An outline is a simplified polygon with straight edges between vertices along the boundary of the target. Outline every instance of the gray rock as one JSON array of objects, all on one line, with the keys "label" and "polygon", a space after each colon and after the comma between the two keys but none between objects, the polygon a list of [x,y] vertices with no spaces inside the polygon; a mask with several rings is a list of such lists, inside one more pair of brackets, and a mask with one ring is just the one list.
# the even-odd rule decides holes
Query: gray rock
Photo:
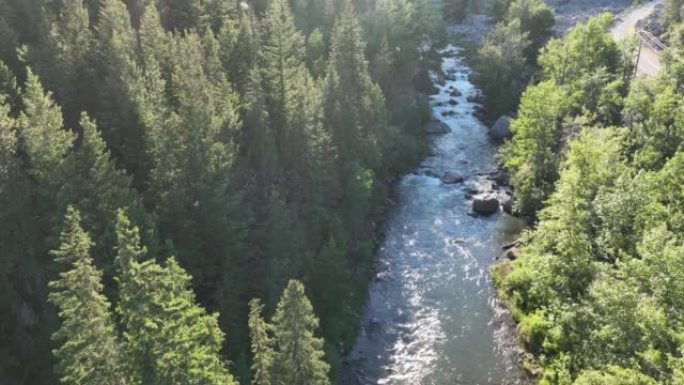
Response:
[{"label": "gray rock", "polygon": [[475,103],[482,104],[484,101],[485,100],[484,95],[481,94],[481,93],[478,93],[470,95],[467,97],[467,101],[471,103]]},{"label": "gray rock", "polygon": [[493,214],[497,212],[499,208],[499,202],[497,198],[491,195],[487,195],[489,196],[478,197],[473,200],[473,211],[479,214],[484,215],[489,215]]},{"label": "gray rock", "polygon": [[514,214],[513,213],[513,200],[510,196],[506,195],[504,199],[503,198],[502,207],[504,212],[510,215]]},{"label": "gray rock", "polygon": [[502,257],[502,259],[507,259],[511,261],[514,261],[519,256],[520,252],[518,248],[517,247],[513,247],[503,252]]},{"label": "gray rock", "polygon": [[494,125],[490,128],[490,134],[493,139],[501,141],[510,138],[512,134],[510,130],[510,124],[511,118],[505,115],[498,118]]},{"label": "gray rock", "polygon": [[452,184],[461,183],[464,181],[464,177],[458,173],[454,171],[448,171],[442,176],[441,180],[446,184]]},{"label": "gray rock", "polygon": [[450,96],[454,97],[458,97],[462,96],[462,92],[457,89],[453,89],[450,93]]},{"label": "gray rock", "polygon": [[450,99],[448,102],[449,105],[454,106],[458,105],[458,101],[454,99]]},{"label": "gray rock", "polygon": [[448,125],[441,121],[437,120],[432,120],[427,122],[423,128],[423,132],[427,134],[445,134],[451,131]]}]

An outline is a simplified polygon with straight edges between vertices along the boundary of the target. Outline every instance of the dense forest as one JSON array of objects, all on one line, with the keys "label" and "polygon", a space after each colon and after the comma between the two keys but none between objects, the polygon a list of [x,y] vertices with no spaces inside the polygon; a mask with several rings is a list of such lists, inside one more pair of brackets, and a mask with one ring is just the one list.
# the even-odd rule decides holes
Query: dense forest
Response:
[{"label": "dense forest", "polygon": [[338,380],[341,356],[354,341],[385,201],[393,178],[419,161],[428,151],[419,126],[430,117],[426,94],[431,90],[429,71],[439,65],[437,50],[443,42],[443,26],[436,12],[421,0],[56,0],[0,0],[0,363],[0,381],[4,384],[231,384],[326,384]]},{"label": "dense forest", "polygon": [[[500,1],[499,9],[508,9],[480,49],[478,57],[489,59],[481,74],[488,100],[496,102],[501,95],[520,95],[519,105],[501,107],[500,114],[518,110],[511,124],[512,139],[504,144],[499,156],[511,175],[518,213],[531,217],[535,225],[522,237],[522,245],[511,258],[492,269],[497,287],[517,320],[526,352],[524,363],[529,371],[539,376],[540,384],[684,384],[684,223],[684,58],[684,3],[677,0],[666,0],[662,17],[667,30],[663,37],[669,46],[661,55],[665,66],[657,77],[635,78],[634,60],[637,53],[637,42],[616,43],[607,31],[614,19],[606,13],[579,24],[565,36],[548,40],[537,53],[526,49],[536,45],[540,27],[547,28],[548,10],[539,0]],[[526,79],[498,68],[508,68],[508,62],[527,73]],[[514,16],[521,5],[527,10],[528,19]]]}]

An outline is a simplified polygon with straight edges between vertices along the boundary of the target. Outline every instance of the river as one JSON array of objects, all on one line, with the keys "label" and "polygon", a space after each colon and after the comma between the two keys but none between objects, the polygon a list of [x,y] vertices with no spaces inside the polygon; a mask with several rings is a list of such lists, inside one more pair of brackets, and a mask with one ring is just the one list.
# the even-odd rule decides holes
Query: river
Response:
[{"label": "river", "polygon": [[[386,235],[377,257],[377,275],[369,290],[369,295],[362,319],[361,334],[355,346],[345,359],[343,381],[345,385],[387,384],[391,385],[514,384],[525,383],[517,362],[515,334],[509,315],[497,301],[489,276],[489,268],[501,252],[501,245],[514,239],[525,224],[520,219],[501,213],[488,217],[470,217],[471,202],[466,199],[466,186],[474,186],[485,189],[492,184],[482,173],[495,168],[497,146],[488,139],[486,127],[472,114],[477,106],[466,99],[478,90],[468,80],[469,68],[455,55],[444,58],[442,66],[445,72],[457,70],[454,79],[439,87],[439,93],[431,97],[434,116],[442,119],[452,131],[433,139],[434,152],[414,173],[404,176],[397,185],[397,205],[391,209],[386,226]],[[465,177],[465,183],[446,185],[437,177],[448,171],[456,171]],[[448,104],[452,87],[463,95],[453,98],[459,103],[454,108]],[[455,116],[443,117],[443,111],[455,111]]]}]

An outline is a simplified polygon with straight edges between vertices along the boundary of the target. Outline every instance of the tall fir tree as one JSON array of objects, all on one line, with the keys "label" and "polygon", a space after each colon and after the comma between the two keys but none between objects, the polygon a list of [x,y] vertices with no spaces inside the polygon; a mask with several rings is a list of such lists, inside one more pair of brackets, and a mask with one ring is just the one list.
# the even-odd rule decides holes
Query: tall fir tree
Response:
[{"label": "tall fir tree", "polygon": [[249,332],[251,341],[252,365],[252,372],[251,385],[273,385],[278,382],[273,377],[273,372],[275,353],[272,336],[272,326],[265,321],[262,316],[263,306],[258,299],[253,299],[249,304],[250,308],[249,317]]},{"label": "tall fir tree", "polygon": [[94,253],[96,262],[105,269],[105,273],[111,273],[112,261],[111,251],[114,244],[114,218],[118,209],[125,208],[135,220],[149,231],[147,239],[153,241],[153,226],[150,216],[145,212],[140,194],[132,186],[132,179],[122,170],[117,168],[102,138],[95,122],[84,113],[81,117],[80,126],[82,133],[78,146],[67,156],[66,165],[69,180],[60,189],[57,196],[57,201],[60,206],[71,204],[78,208],[83,218],[83,223],[89,230],[95,242]]},{"label": "tall fir tree", "polygon": [[94,37],[90,25],[88,10],[82,0],[69,0],[64,2],[58,16],[52,24],[50,39],[56,52],[56,60],[58,68],[58,75],[56,81],[56,93],[65,113],[65,119],[68,126],[75,126],[79,119],[79,111],[92,111],[94,107],[95,96],[93,86],[95,81],[92,63],[94,43]]},{"label": "tall fir tree", "polygon": [[380,155],[378,141],[384,133],[380,132],[386,124],[385,101],[381,89],[372,81],[365,56],[366,45],[362,38],[362,30],[351,2],[347,0],[344,12],[337,21],[333,30],[328,71],[326,81],[325,108],[327,125],[333,132],[333,137],[344,164],[356,159],[361,159],[364,167],[373,167],[380,164]]},{"label": "tall fir tree", "polygon": [[284,175],[285,192],[289,201],[296,205],[314,201],[309,194],[314,188],[311,179],[311,139],[321,122],[317,115],[320,108],[319,86],[313,82],[304,62],[304,38],[295,26],[289,5],[286,0],[274,0],[269,3],[264,22],[263,43],[260,52],[260,64],[271,128],[274,132],[280,161],[283,167]]},{"label": "tall fir tree", "polygon": [[224,336],[218,326],[218,315],[211,315],[195,303],[195,296],[190,287],[190,277],[172,257],[162,266],[153,260],[141,261],[146,249],[141,247],[138,229],[132,226],[123,213],[119,213],[117,227],[117,260],[120,272],[119,283],[120,296],[117,310],[125,330],[126,351],[131,363],[131,372],[137,374],[135,380],[147,384],[187,384],[231,385],[235,382],[219,356]]},{"label": "tall fir tree", "polygon": [[113,154],[136,178],[136,184],[142,184],[140,177],[144,176],[145,161],[142,134],[135,108],[132,88],[135,71],[135,56],[136,38],[126,6],[121,0],[103,0],[97,25],[95,27],[95,47],[96,53],[93,58],[95,75],[100,81],[96,83],[96,105],[91,113],[98,122],[104,137]]},{"label": "tall fir tree", "polygon": [[89,253],[92,243],[87,233],[80,227],[80,213],[71,206],[67,209],[64,228],[61,235],[59,248],[52,252],[58,262],[67,269],[59,274],[59,278],[49,284],[51,291],[49,299],[57,308],[61,323],[59,330],[52,336],[60,345],[54,352],[58,362],[56,370],[63,385],[123,385],[127,383],[122,363],[121,345],[117,337],[110,311],[110,304],[103,294],[102,273],[95,268]]},{"label": "tall fir tree", "polygon": [[318,320],[315,315],[311,304],[305,294],[304,287],[299,281],[291,280],[288,284],[283,293],[272,321],[278,351],[275,358],[275,367],[274,376],[279,384],[298,385],[327,385],[331,383],[328,377],[329,365],[324,361],[323,340],[316,337],[314,333],[318,327]]}]

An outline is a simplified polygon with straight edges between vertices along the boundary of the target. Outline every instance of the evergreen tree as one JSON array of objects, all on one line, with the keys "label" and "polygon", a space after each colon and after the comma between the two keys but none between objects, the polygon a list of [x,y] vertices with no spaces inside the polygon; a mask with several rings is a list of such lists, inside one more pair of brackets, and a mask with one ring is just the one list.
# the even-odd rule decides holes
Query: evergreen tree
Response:
[{"label": "evergreen tree", "polygon": [[57,96],[65,112],[65,120],[69,126],[75,125],[78,121],[80,111],[93,110],[95,97],[93,86],[95,82],[92,64],[94,43],[94,38],[90,26],[88,11],[82,0],[69,0],[64,3],[57,19],[52,24],[51,40],[56,49],[58,69],[57,90]]},{"label": "evergreen tree", "polygon": [[[20,140],[20,150],[26,154],[26,168],[38,183],[46,187],[55,183],[59,183],[60,172],[66,156],[74,141],[74,134],[64,129],[63,125],[61,108],[54,103],[50,93],[45,92],[37,76],[29,69],[22,99],[24,110],[17,120],[17,129]],[[53,192],[53,188],[48,188]]]},{"label": "evergreen tree", "polygon": [[61,383],[68,385],[84,384],[101,385],[126,385],[126,375],[123,370],[120,346],[109,310],[110,304],[102,293],[103,287],[101,280],[102,274],[93,266],[89,251],[92,243],[88,235],[80,226],[80,214],[72,207],[68,207],[65,219],[65,225],[61,236],[59,248],[52,252],[58,262],[68,269],[60,273],[59,279],[50,283],[50,300],[57,308],[62,322],[60,329],[52,336],[61,345],[54,352],[58,361],[57,370]]},{"label": "evergreen tree", "polygon": [[144,175],[144,151],[141,128],[138,123],[133,102],[131,86],[135,70],[134,64],[136,41],[129,14],[125,4],[119,0],[103,0],[98,22],[95,28],[96,44],[95,42],[94,69],[96,78],[101,80],[96,84],[96,105],[91,113],[98,122],[104,137],[113,154],[124,164],[126,169],[138,178]]},{"label": "evergreen tree", "polygon": [[380,163],[380,156],[377,142],[383,133],[378,131],[386,124],[384,106],[385,101],[381,90],[371,79],[368,69],[368,64],[364,56],[365,46],[361,36],[361,29],[351,3],[347,2],[346,9],[337,21],[333,30],[328,72],[326,80],[326,124],[332,129],[334,141],[341,156],[342,163],[347,163],[355,159],[363,159],[362,166],[372,167]]},{"label": "evergreen tree", "polygon": [[263,306],[258,299],[254,299],[250,301],[249,326],[249,332],[251,341],[252,365],[252,376],[251,385],[271,385],[277,383],[272,377],[275,355],[272,338],[270,335],[272,331],[272,326],[263,320],[262,316]]},{"label": "evergreen tree", "polygon": [[278,351],[275,357],[275,369],[274,376],[279,384],[300,385],[326,385],[330,383],[328,377],[329,365],[324,361],[323,340],[315,337],[314,333],[318,326],[318,320],[315,315],[312,307],[304,292],[304,287],[299,281],[291,280],[284,291],[272,321]]},{"label": "evergreen tree", "polygon": [[252,9],[241,7],[232,13],[233,17],[226,20],[223,23],[218,36],[220,47],[220,53],[221,61],[233,86],[243,94],[249,92],[253,73],[256,68],[259,52],[259,41],[257,21]]},{"label": "evergreen tree", "polygon": [[264,22],[264,34],[259,63],[262,70],[262,77],[270,125],[274,132],[286,188],[285,193],[288,200],[298,207],[314,200],[310,195],[313,190],[311,140],[320,128],[320,106],[319,87],[313,81],[304,63],[304,39],[295,26],[288,2],[284,0],[274,0],[269,3]]},{"label": "evergreen tree", "polygon": [[144,224],[151,232],[153,226],[149,222],[149,216],[144,213],[141,197],[131,186],[132,180],[124,171],[117,168],[94,122],[84,113],[81,118],[80,127],[82,131],[81,139],[77,147],[69,155],[66,162],[66,167],[68,174],[68,181],[59,191],[57,200],[60,205],[72,204],[79,209],[83,217],[83,223],[89,228],[95,243],[95,261],[107,271],[111,268],[111,251],[113,244],[114,223],[113,219],[118,209],[125,208],[133,216],[137,223]]},{"label": "evergreen tree", "polygon": [[120,274],[119,283],[120,297],[117,309],[125,329],[126,348],[132,371],[137,376],[136,380],[146,384],[197,384],[230,385],[235,383],[219,356],[224,336],[218,326],[217,315],[210,315],[195,303],[195,297],[190,288],[190,277],[172,257],[162,266],[151,260],[140,261],[146,250],[141,247],[138,231],[123,214],[119,212],[117,228],[117,258]]}]

